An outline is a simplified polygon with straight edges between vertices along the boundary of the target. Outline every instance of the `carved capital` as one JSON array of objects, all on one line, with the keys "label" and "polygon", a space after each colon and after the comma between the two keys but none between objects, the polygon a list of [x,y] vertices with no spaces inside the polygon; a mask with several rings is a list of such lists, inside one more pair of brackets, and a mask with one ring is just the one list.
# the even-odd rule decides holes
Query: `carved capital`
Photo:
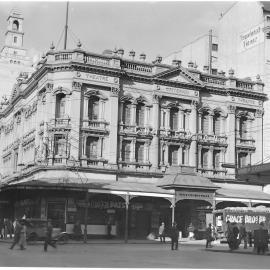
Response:
[{"label": "carved capital", "polygon": [[228,105],[227,108],[228,114],[235,114],[236,110],[236,106],[232,105]]},{"label": "carved capital", "polygon": [[111,96],[113,96],[118,97],[120,90],[118,87],[111,87]]},{"label": "carved capital", "polygon": [[75,91],[78,90],[76,91],[81,90],[82,87],[82,83],[74,81],[72,83],[72,91],[75,90]]},{"label": "carved capital", "polygon": [[52,92],[53,88],[53,84],[51,83],[47,83],[45,86],[46,92]]},{"label": "carved capital", "polygon": [[199,102],[196,100],[191,100],[191,108],[194,109],[198,109],[199,107]]},{"label": "carved capital", "polygon": [[264,110],[262,109],[257,109],[255,113],[255,117],[258,118],[262,118],[263,114],[264,114]]},{"label": "carved capital", "polygon": [[154,93],[153,92],[152,99],[153,104],[159,104],[160,100],[162,97],[161,95]]}]

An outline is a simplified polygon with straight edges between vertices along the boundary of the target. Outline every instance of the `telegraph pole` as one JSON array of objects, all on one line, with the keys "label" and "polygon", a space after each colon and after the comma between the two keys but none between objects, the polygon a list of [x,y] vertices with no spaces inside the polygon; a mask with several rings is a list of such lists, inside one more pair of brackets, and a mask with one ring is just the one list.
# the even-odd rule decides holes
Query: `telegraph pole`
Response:
[{"label": "telegraph pole", "polygon": [[68,24],[68,16],[69,6],[69,2],[67,2],[66,9],[66,19],[65,30],[64,45],[64,50],[66,50],[67,44],[67,38]]}]

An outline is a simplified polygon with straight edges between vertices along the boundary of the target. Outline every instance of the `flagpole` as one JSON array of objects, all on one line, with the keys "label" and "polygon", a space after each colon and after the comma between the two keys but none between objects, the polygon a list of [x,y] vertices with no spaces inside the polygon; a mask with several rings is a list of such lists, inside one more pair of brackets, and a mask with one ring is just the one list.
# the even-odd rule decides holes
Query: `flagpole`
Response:
[{"label": "flagpole", "polygon": [[68,16],[69,2],[67,2],[66,11],[66,19],[65,30],[64,45],[64,50],[66,50],[67,44],[67,37],[68,23]]}]

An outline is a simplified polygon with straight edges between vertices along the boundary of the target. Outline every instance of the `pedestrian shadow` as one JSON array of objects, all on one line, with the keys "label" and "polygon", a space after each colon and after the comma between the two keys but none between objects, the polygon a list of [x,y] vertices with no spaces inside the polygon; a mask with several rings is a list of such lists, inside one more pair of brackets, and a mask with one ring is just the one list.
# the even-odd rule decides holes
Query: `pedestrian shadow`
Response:
[{"label": "pedestrian shadow", "polygon": [[257,254],[256,252],[250,251],[246,251],[242,250],[244,251],[239,250],[235,251],[227,250],[209,249],[201,249],[208,252],[224,253],[235,254],[239,254],[254,255],[258,256],[259,255],[266,256],[270,256],[270,253],[262,254]]}]

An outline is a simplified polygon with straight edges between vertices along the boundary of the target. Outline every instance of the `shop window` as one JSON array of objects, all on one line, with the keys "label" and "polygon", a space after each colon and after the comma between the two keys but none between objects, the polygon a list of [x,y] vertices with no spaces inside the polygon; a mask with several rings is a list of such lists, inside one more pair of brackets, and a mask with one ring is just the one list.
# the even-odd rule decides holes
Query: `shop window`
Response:
[{"label": "shop window", "polygon": [[66,97],[66,95],[62,93],[56,95],[56,118],[64,118],[65,116]]},{"label": "shop window", "polygon": [[171,130],[177,130],[178,128],[178,109],[176,108],[172,108],[170,111],[170,126]]},{"label": "shop window", "polygon": [[64,135],[55,135],[54,140],[54,154],[57,156],[65,156],[66,154],[66,140]]},{"label": "shop window", "polygon": [[127,162],[131,161],[131,142],[123,142],[122,149],[122,160]]},{"label": "shop window", "polygon": [[218,51],[218,44],[212,44],[212,51]]},{"label": "shop window", "polygon": [[135,158],[137,162],[142,163],[144,162],[144,143],[142,142],[138,142],[137,141],[136,146]]},{"label": "shop window", "polygon": [[88,137],[86,143],[86,154],[87,158],[93,159],[97,159],[98,155],[98,142],[99,138],[95,137]]},{"label": "shop window", "polygon": [[221,123],[221,118],[219,114],[215,114],[213,118],[213,122],[214,134],[216,135],[220,135]]},{"label": "shop window", "polygon": [[209,115],[205,113],[202,115],[202,126],[201,124],[202,128],[202,133],[204,134],[208,134],[209,132]]},{"label": "shop window", "polygon": [[89,99],[88,108],[88,116],[90,120],[98,120],[99,114],[99,98],[95,96],[91,96]]},{"label": "shop window", "polygon": [[204,149],[202,151],[201,161],[202,165],[203,168],[207,168],[208,166],[208,150]]},{"label": "shop window", "polygon": [[125,125],[131,125],[131,103],[124,103],[123,108],[123,121]]},{"label": "shop window", "polygon": [[136,108],[136,120],[137,126],[144,126],[145,110],[145,105],[140,103],[139,103]]},{"label": "shop window", "polygon": [[213,154],[214,158],[213,159],[213,168],[215,169],[219,169],[220,167],[220,151],[214,151]]},{"label": "shop window", "polygon": [[178,165],[178,155],[179,147],[177,146],[170,146],[169,149],[169,164],[172,166]]}]

